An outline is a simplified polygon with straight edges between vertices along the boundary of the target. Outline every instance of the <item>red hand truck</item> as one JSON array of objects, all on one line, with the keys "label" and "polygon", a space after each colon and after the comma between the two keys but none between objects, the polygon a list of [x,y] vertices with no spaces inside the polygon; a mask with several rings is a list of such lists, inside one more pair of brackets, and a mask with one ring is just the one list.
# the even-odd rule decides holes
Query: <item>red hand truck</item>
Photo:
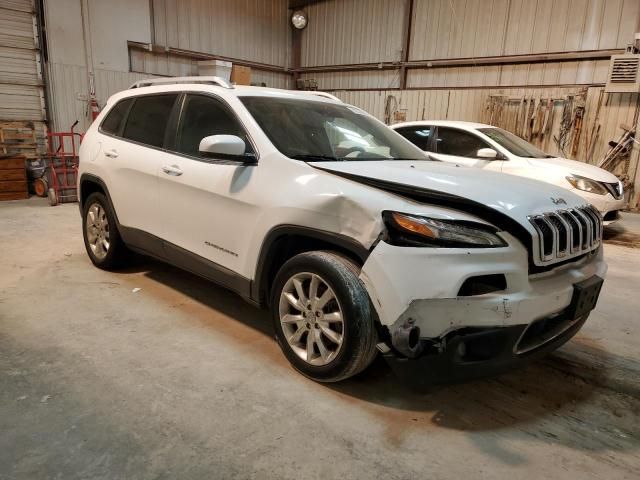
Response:
[{"label": "red hand truck", "polygon": [[79,159],[78,154],[79,148],[83,135],[74,131],[74,129],[79,122],[76,120],[69,132],[47,132],[47,153],[49,177],[49,184],[48,197],[50,205],[54,206],[60,203],[71,202],[77,202],[77,178]]}]

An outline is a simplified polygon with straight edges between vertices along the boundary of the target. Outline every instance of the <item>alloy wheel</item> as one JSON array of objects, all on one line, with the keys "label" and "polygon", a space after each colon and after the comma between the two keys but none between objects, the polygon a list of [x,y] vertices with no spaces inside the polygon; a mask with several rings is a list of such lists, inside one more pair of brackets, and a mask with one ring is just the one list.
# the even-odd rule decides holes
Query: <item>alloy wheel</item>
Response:
[{"label": "alloy wheel", "polygon": [[281,293],[279,304],[279,319],[285,339],[293,351],[303,360],[311,365],[320,366],[326,365],[336,358],[344,342],[344,323],[342,310],[335,294],[331,288],[318,274],[303,272],[294,275],[286,281]]},{"label": "alloy wheel", "polygon": [[109,227],[107,215],[102,205],[96,202],[91,205],[87,211],[86,226],[87,241],[92,252],[97,259],[101,260],[105,258],[109,250],[110,245],[109,234]]}]

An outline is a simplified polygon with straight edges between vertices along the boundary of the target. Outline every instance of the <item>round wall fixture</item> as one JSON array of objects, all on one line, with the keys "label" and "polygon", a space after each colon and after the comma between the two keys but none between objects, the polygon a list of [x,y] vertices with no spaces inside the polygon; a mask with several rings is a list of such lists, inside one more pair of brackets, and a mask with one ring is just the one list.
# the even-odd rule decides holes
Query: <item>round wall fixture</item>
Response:
[{"label": "round wall fixture", "polygon": [[307,25],[308,21],[306,13],[304,11],[298,10],[293,13],[291,17],[291,22],[294,27],[295,28],[300,30],[304,29]]}]

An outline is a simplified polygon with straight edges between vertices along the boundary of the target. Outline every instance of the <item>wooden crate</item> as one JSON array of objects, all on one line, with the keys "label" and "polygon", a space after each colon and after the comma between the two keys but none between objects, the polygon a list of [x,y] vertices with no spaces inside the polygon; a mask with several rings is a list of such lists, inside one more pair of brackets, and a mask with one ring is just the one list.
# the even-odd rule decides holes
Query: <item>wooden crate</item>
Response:
[{"label": "wooden crate", "polygon": [[29,197],[28,192],[27,180],[24,156],[0,156],[0,200],[10,200],[25,199]]},{"label": "wooden crate", "polygon": [[39,157],[38,152],[38,143],[36,133],[33,122],[19,121],[13,121],[11,122],[0,122],[0,154],[11,154],[16,156],[20,155],[30,159]]}]

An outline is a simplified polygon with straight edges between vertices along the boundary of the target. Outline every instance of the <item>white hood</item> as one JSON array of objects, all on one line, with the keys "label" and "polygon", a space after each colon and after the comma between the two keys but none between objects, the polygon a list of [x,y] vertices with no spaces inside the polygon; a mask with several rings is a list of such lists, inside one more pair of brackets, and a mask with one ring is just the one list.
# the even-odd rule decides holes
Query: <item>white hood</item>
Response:
[{"label": "white hood", "polygon": [[558,157],[553,158],[524,158],[531,165],[545,170],[546,174],[563,177],[572,174],[581,176],[601,182],[612,183],[617,183],[618,179],[615,175],[599,167],[582,162]]},{"label": "white hood", "polygon": [[527,216],[567,208],[584,205],[584,199],[563,188],[551,184],[516,176],[462,167],[456,165],[432,161],[355,161],[333,162],[313,162],[312,166],[347,177],[354,176],[420,188],[455,196],[482,204],[508,216],[522,225],[528,225]]}]

